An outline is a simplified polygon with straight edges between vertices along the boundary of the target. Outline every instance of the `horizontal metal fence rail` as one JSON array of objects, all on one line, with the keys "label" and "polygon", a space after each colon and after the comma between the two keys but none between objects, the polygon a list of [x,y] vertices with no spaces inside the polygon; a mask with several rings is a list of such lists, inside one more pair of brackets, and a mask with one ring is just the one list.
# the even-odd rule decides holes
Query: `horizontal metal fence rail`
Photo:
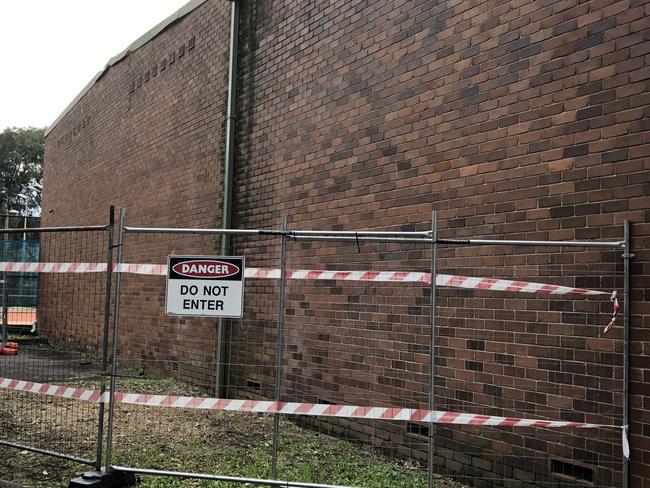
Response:
[{"label": "horizontal metal fence rail", "polygon": [[81,464],[92,466],[96,463],[94,461],[83,458],[65,454],[54,451],[43,449],[33,447],[21,444],[0,440],[0,445],[2,445],[22,450],[50,456],[75,462]]},{"label": "horizontal metal fence rail", "polygon": [[349,241],[404,242],[421,242],[425,244],[462,245],[504,245],[527,246],[559,246],[625,249],[626,241],[585,241],[563,240],[553,241],[493,239],[443,239],[437,238],[432,241],[432,231],[411,232],[403,231],[372,231],[368,230],[356,231],[329,231],[307,230],[261,229],[189,228],[175,228],[133,227],[125,226],[124,233],[145,234],[149,233],[172,234],[190,234],[252,236],[286,236],[293,239],[310,240]]},{"label": "horizontal metal fence rail", "polygon": [[74,232],[72,233],[81,232],[97,232],[109,230],[110,226],[106,225],[98,225],[96,226],[75,226],[55,227],[23,228],[14,228],[2,229],[2,233],[16,234],[17,233],[55,233]]},{"label": "horizontal metal fence rail", "polygon": [[[432,247],[432,276],[435,276],[435,246],[494,246],[565,247],[591,249],[620,249],[629,253],[629,239],[626,232],[626,240],[606,241],[574,240],[550,240],[484,239],[446,239],[438,237],[436,231],[436,217],[434,212],[432,216],[432,229],[427,231],[395,231],[373,230],[345,231],[311,230],[290,230],[285,228],[267,229],[195,228],[134,227],[122,226],[122,233],[127,234],[165,234],[247,236],[274,237],[284,240],[344,242],[403,243],[423,244]],[[333,485],[314,484],[273,480],[258,480],[204,474],[120,467],[114,466],[124,471],[145,474],[243,482],[252,482],[269,486],[304,487],[329,487]],[[431,340],[429,353],[431,357],[430,372],[430,402],[433,398],[435,372],[434,368],[435,328],[435,299],[436,285],[435,280],[431,280]],[[433,437],[429,435],[429,486],[432,487],[431,459],[432,455]],[[280,303],[283,303],[285,285],[282,279],[279,286]],[[281,254],[280,277],[284,277],[285,270],[284,259],[284,250]],[[629,290],[624,290],[626,311],[629,307]],[[274,449],[272,467],[272,475],[275,479],[275,447]],[[283,319],[280,309],[279,328],[281,332]],[[278,347],[282,349],[282,338],[278,337]],[[627,337],[624,353],[627,359]],[[281,378],[276,370],[276,382]],[[274,443],[278,432],[274,432]],[[625,469],[628,461],[623,460]],[[626,332],[628,327],[627,319],[625,325]],[[278,386],[276,383],[276,402]],[[281,353],[277,355],[281,362]],[[629,275],[626,267],[625,276]]]},{"label": "horizontal metal fence rail", "polygon": [[[58,341],[60,337],[51,343],[36,342],[23,345],[16,356],[5,357],[7,367],[26,381],[49,377],[53,374],[75,381],[97,381],[100,390],[104,390],[101,374],[92,361],[100,359],[101,351],[83,352],[63,346]],[[102,260],[106,251],[110,256],[112,224],[102,225],[36,227],[4,228],[0,230],[6,242],[12,243],[27,242],[26,235],[34,236],[41,244],[41,254],[36,256],[35,265],[47,258],[43,253],[43,241],[48,244],[48,253],[63,253],[67,255],[93,255],[93,261]],[[0,445],[19,450],[37,453],[84,465],[99,467],[103,438],[101,413],[97,416],[97,410],[79,410],[72,404],[50,404],[58,418],[76,420],[82,416],[90,416],[86,437],[95,447],[95,453],[90,454],[90,447],[80,440],[46,442],[44,446],[38,446],[40,431],[34,433],[28,428],[22,431],[23,440],[0,440]],[[88,316],[103,309],[105,320],[108,308],[99,306],[100,294],[95,296],[97,302],[84,302],[84,310],[78,311],[79,304],[65,302],[60,295],[66,293],[66,286],[73,286],[62,278],[49,275],[50,281],[46,286],[48,291],[32,305],[34,317],[41,313],[53,316],[56,323],[64,318],[68,327],[75,327],[80,323],[86,323]],[[111,283],[100,278],[93,278],[96,292],[101,290],[104,299]],[[5,255],[2,260],[4,265],[26,259]],[[103,264],[109,279],[113,264],[109,257]],[[31,334],[41,330],[42,324],[33,322]],[[6,311],[7,307],[3,307],[4,326],[7,322]],[[83,275],[76,275],[73,280],[86,280]],[[23,404],[36,412],[32,403]],[[40,273],[40,269],[33,272],[35,277]],[[10,275],[17,274],[7,271],[2,274]],[[71,448],[83,452],[68,452]],[[83,285],[87,290],[88,282],[83,281]],[[110,241],[105,248],[105,239]],[[103,405],[99,405],[98,410],[103,410]],[[106,361],[105,351],[102,361]],[[104,343],[107,336],[104,331]],[[29,424],[38,425],[37,421]]]},{"label": "horizontal metal fence rail", "polygon": [[354,488],[349,486],[312,483],[252,478],[226,476],[183,472],[148,469],[133,468],[114,465],[113,468],[119,471],[130,473],[158,476],[165,476],[208,480],[221,481],[279,487],[290,488]]},{"label": "horizontal metal fence rail", "polygon": [[[498,239],[446,239],[438,237],[436,231],[436,215],[432,214],[432,231],[380,231],[370,230],[348,231],[306,230],[288,230],[285,223],[284,228],[270,229],[188,228],[130,227],[123,225],[124,214],[122,211],[119,243],[115,246],[109,240],[106,270],[108,281],[104,306],[104,342],[102,378],[111,377],[109,392],[110,398],[106,443],[106,468],[114,468],[122,471],[147,475],[189,478],[292,488],[347,488],[337,485],[265,479],[116,466],[111,463],[112,437],[112,409],[115,402],[115,381],[117,374],[117,336],[119,325],[119,303],[120,289],[118,273],[117,286],[111,286],[111,274],[114,270],[111,249],[119,246],[117,267],[120,266],[124,234],[160,234],[254,236],[278,238],[285,242],[289,240],[343,242],[406,243],[423,244],[432,247],[431,276],[436,276],[436,245],[453,246],[499,246],[562,247],[624,250],[625,267],[624,272],[625,287],[624,294],[625,313],[624,322],[625,335],[624,356],[624,430],[628,422],[628,403],[629,321],[629,260],[634,256],[630,253],[629,222],[625,223],[625,241],[594,241],[562,240],[554,241]],[[93,461],[71,455],[2,440],[0,445],[26,450],[99,467],[102,458],[103,426],[103,404],[98,429],[97,459]],[[41,233],[87,233],[112,231],[112,225],[76,226],[2,229],[6,234]],[[435,306],[436,280],[431,280],[430,311],[431,341],[429,345],[430,365],[429,379],[430,409],[432,409],[435,372]],[[108,321],[111,290],[115,290],[114,314],[111,371],[108,371]],[[280,315],[278,322],[282,325],[286,272],[284,249],[282,249],[280,271],[282,280],[279,285]],[[280,328],[276,373],[276,401],[280,401],[279,392],[282,363],[282,333]],[[431,428],[429,438],[429,484],[431,487],[432,477],[433,433]],[[623,460],[624,486],[627,486],[627,460]],[[104,379],[100,389],[104,393]]]}]

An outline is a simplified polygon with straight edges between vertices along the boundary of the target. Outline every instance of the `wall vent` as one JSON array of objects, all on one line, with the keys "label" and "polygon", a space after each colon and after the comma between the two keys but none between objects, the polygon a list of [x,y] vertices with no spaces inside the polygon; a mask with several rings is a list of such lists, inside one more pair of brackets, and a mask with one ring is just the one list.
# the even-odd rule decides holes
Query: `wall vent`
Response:
[{"label": "wall vent", "polygon": [[261,384],[258,382],[254,381],[250,379],[246,379],[246,388],[250,390],[259,391],[261,391]]},{"label": "wall vent", "polygon": [[590,483],[594,481],[594,469],[581,465],[557,459],[551,459],[551,471],[553,474],[572,479],[577,481],[588,482]]},{"label": "wall vent", "polygon": [[412,422],[406,422],[406,430],[407,434],[419,436],[428,438],[429,434],[429,425],[420,423]]}]

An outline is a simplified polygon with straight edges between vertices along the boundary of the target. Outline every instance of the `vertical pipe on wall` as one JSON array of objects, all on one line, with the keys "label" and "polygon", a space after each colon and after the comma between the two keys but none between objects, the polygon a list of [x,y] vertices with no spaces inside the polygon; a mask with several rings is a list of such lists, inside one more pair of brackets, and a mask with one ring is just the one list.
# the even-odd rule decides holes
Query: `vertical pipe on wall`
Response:
[{"label": "vertical pipe on wall", "polygon": [[[107,263],[105,291],[104,297],[103,326],[102,367],[100,390],[102,396],[106,390],[106,377],[108,365],[108,354],[110,311],[112,281],[113,241],[114,219],[114,206],[111,206],[109,216],[108,239],[106,263]],[[95,468],[99,471],[101,469],[103,442],[103,437],[105,410],[105,405],[102,401],[99,406],[98,432]]]},{"label": "vertical pipe on wall", "polygon": [[[429,410],[433,410],[435,406],[434,391],[435,393],[435,322],[436,300],[436,275],[437,271],[436,267],[437,249],[437,215],[435,211],[432,211],[431,250],[431,273],[430,296],[430,324],[429,322],[430,330],[429,384]],[[433,488],[433,468],[434,446],[434,432],[435,424],[430,422],[428,428],[428,487]]]},{"label": "vertical pipe on wall", "polygon": [[[624,328],[623,361],[624,370],[623,387],[624,391],[623,402],[623,427],[627,432],[629,428],[629,340],[631,310],[630,291],[630,261],[634,256],[631,251],[630,220],[626,219],[624,223],[624,236],[625,248],[623,256],[624,262],[624,319],[623,324]],[[624,455],[623,462],[623,488],[628,488],[629,484],[629,461]]]},{"label": "vertical pipe on wall", "polygon": [[[238,70],[238,54],[239,22],[240,9],[238,0],[231,0],[231,18],[229,64],[227,112],[224,169],[223,190],[223,205],[222,228],[230,228],[232,221],[232,195],[234,164],[234,150],[235,140],[236,118],[237,82]],[[227,253],[230,251],[230,243],[226,235],[222,240],[222,252]]]},{"label": "vertical pipe on wall", "polygon": [[[234,158],[235,130],[236,126],[236,111],[238,54],[239,24],[239,0],[231,0],[231,16],[228,91],[225,150],[223,183],[222,228],[230,228],[232,223],[232,197]],[[216,368],[215,374],[216,380],[216,395],[221,397],[224,392],[226,380],[225,375],[226,335],[226,325],[223,319],[217,321]],[[225,256],[230,254],[231,250],[230,236],[223,234],[221,244],[221,254]]]},{"label": "vertical pipe on wall", "polygon": [[[120,299],[121,285],[121,277],[122,273],[118,272],[116,275],[115,286],[115,295],[113,311],[112,355],[111,362],[111,370],[109,396],[109,406],[107,435],[106,446],[106,461],[105,466],[107,471],[110,468],[112,459],[112,443],[114,415],[114,399],[116,386],[118,338],[119,328]],[[118,250],[116,264],[118,268],[122,261],[124,239],[125,209],[121,207],[119,215],[119,231]]]},{"label": "vertical pipe on wall", "polygon": [[[286,243],[287,237],[286,232],[282,234],[281,243],[280,270],[281,274],[280,279],[278,323],[278,331],[276,361],[275,394],[274,398],[276,402],[280,401],[284,340],[284,321],[285,315],[284,311],[285,301],[286,269]],[[280,414],[274,414],[274,426],[272,444],[272,478],[276,480],[277,468],[277,455]],[[285,214],[283,218],[283,225],[282,227],[285,232],[288,228],[288,218]]]}]

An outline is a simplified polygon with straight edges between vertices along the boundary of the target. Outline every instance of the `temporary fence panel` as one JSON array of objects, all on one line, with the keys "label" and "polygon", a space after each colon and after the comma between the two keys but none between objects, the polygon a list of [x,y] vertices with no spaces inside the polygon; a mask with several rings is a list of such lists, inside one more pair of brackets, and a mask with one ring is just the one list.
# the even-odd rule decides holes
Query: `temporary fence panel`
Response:
[{"label": "temporary fence panel", "polygon": [[[465,480],[481,480],[483,486],[516,486],[539,487],[573,486],[580,483],[601,487],[623,487],[622,474],[621,426],[625,423],[623,412],[624,404],[623,322],[619,316],[617,326],[605,334],[614,310],[611,293],[623,294],[623,265],[621,250],[505,245],[466,246],[440,246],[438,265],[441,273],[459,276],[474,276],[480,279],[474,289],[438,288],[436,362],[436,403],[442,409],[482,414],[594,423],[613,427],[593,429],[514,429],[440,426],[436,428],[436,457],[440,465]],[[523,283],[540,283],[566,287],[562,293],[548,286],[531,293],[534,287],[520,288]],[[493,286],[494,281],[503,279],[517,281],[505,287]]]},{"label": "temporary fence panel", "polygon": [[[218,320],[212,317],[170,316],[165,313],[166,272],[168,257],[172,255],[214,256],[219,254],[221,235],[166,234],[125,233],[122,256],[119,325],[116,391],[137,395],[159,395],[163,404],[179,396],[192,397],[194,404],[204,398],[261,398],[261,393],[244,380],[239,382],[238,377],[251,378],[241,370],[271,368],[263,357],[239,356],[247,345],[234,339],[227,342],[227,348],[220,348],[218,337]],[[265,467],[270,466],[270,450],[263,448],[265,417],[259,415],[186,409],[182,410],[116,403],[112,431],[113,440],[111,460],[112,464],[144,470],[185,471],[216,475],[244,476],[254,474],[263,477]],[[254,316],[256,303],[266,291],[257,287],[254,281],[246,279],[244,287],[245,303],[244,317]],[[260,344],[275,337],[264,331],[274,329],[276,323],[273,313],[267,321],[263,316],[256,316],[257,324],[253,340]],[[227,319],[227,337],[231,337],[231,331],[247,327],[242,319]],[[269,265],[271,257],[261,264],[252,256],[246,256],[246,266]],[[234,379],[218,389],[219,376],[225,374]],[[129,262],[155,265],[146,267],[129,266]],[[272,297],[274,284],[266,283],[272,287],[266,290]],[[267,245],[277,245],[277,239],[272,239]]]},{"label": "temporary fence panel", "polygon": [[[335,242],[289,239],[287,256],[286,318],[281,376],[281,400],[290,402],[422,410],[430,409],[430,286],[424,281],[408,281],[401,279],[410,275],[415,279],[431,270],[431,245],[426,243],[391,243],[355,241]],[[343,418],[313,417],[288,418],[280,431],[278,455],[278,477],[298,480],[301,473],[295,469],[297,445],[294,424],[307,426],[315,432],[317,439],[309,475],[324,483],[335,472],[350,486],[375,486],[377,477],[396,486],[427,487],[428,425],[411,419]],[[345,449],[346,456],[332,464],[332,449]]]},{"label": "temporary fence panel", "polygon": [[[30,329],[25,331],[10,329],[10,340],[18,335],[19,349],[16,355],[0,355],[0,376],[3,380],[3,386],[0,390],[0,448],[3,452],[0,462],[3,479],[11,479],[16,465],[24,466],[24,450],[49,453],[54,456],[87,464],[95,464],[98,445],[99,405],[61,396],[49,396],[31,393],[34,384],[54,384],[64,387],[81,387],[101,391],[102,349],[106,272],[69,273],[70,266],[54,266],[50,263],[102,263],[105,271],[108,242],[108,233],[105,228],[81,229],[62,232],[47,232],[31,231],[41,242],[40,263],[21,252],[6,254],[0,266],[8,275],[38,275],[38,300],[32,313],[35,324],[33,335],[25,335]],[[34,466],[33,479],[45,483],[52,480],[60,466],[54,463],[46,463],[43,469]]]},{"label": "temporary fence panel", "polygon": [[[38,227],[41,218],[36,217],[13,215],[1,215],[0,220],[0,228],[22,229],[22,232],[14,233],[5,233],[2,238],[2,245],[0,245],[0,262],[38,262],[40,249],[39,234],[31,232],[31,228]],[[35,318],[35,309],[37,302],[38,277],[36,273],[24,272],[6,272],[8,293],[7,299],[11,314],[8,316],[9,326],[29,330],[33,325]]]},{"label": "temporary fence panel", "polygon": [[[7,308],[6,318],[8,327],[19,332],[30,331],[33,327],[36,319],[35,315],[37,300],[38,278],[37,274],[28,272],[4,272],[0,277],[1,282],[7,280],[3,285],[3,301],[0,306]],[[40,245],[38,235],[30,232],[31,228],[38,226],[41,218],[15,215],[1,215],[0,220],[0,227],[4,229],[21,229],[23,232],[11,233],[4,233],[0,247],[0,262],[38,262]]]},{"label": "temporary fence panel", "polygon": [[[581,355],[580,344],[591,336],[578,326],[610,309],[606,322],[611,320],[610,292],[599,289],[592,274],[604,271],[592,265],[595,252],[609,257],[599,262],[622,281],[612,252],[586,251],[568,253],[496,245],[482,254],[455,241],[436,261],[448,270],[436,274],[436,288],[431,286],[431,244],[414,233],[419,243],[368,242],[369,234],[350,233],[345,244],[306,242],[319,237],[294,230],[282,237],[278,256],[278,238],[254,243],[244,236],[235,243],[236,254],[247,255],[246,305],[243,318],[228,321],[225,354],[215,347],[215,334],[195,336],[182,367],[175,358],[139,360],[143,372],[149,363],[160,363],[152,370],[167,371],[209,364],[204,377],[216,380],[215,370],[227,369],[225,390],[202,390],[179,396],[179,384],[156,386],[155,396],[142,395],[150,390],[117,395],[120,403],[223,411],[282,413],[292,416],[275,416],[272,424],[261,415],[248,418],[214,416],[214,426],[238,425],[228,432],[246,438],[255,429],[251,446],[235,451],[262,476],[297,482],[323,482],[334,473],[325,465],[328,439],[348,441],[345,460],[335,463],[348,474],[347,481],[361,485],[373,477],[370,451],[355,449],[360,441],[417,464],[428,465],[431,481],[435,470],[482,485],[560,486],[563,482],[621,483],[620,458],[615,453],[622,423],[622,367],[614,377],[600,379],[601,392],[593,392],[604,406],[595,412],[583,378],[607,373],[596,368],[603,352],[596,347],[596,356]],[[167,241],[176,255],[200,254],[219,247],[211,237]],[[164,251],[152,265],[118,264],[125,273],[163,275]],[[456,288],[440,295],[439,323],[432,330],[432,292],[443,287]],[[153,469],[170,470],[179,459],[179,452],[158,458]],[[164,318],[173,329],[208,319]],[[623,357],[620,341],[607,359],[612,365]],[[142,322],[146,314],[133,303],[134,322]],[[433,357],[429,354],[433,330],[440,334]],[[194,442],[198,431],[190,429],[181,446]],[[151,343],[162,344],[173,332],[160,333]],[[166,239],[137,236],[159,247]],[[397,464],[380,465],[379,470],[399,472]],[[163,283],[147,288],[137,288],[161,294]],[[583,374],[574,371],[580,361],[588,363]],[[194,411],[183,416],[200,426]],[[565,340],[556,329],[571,326]],[[593,470],[587,462],[596,456],[600,464]],[[564,364],[572,380],[548,372],[563,373]],[[581,426],[590,428],[589,434],[572,432]],[[306,426],[317,439],[311,439],[302,428]],[[148,339],[130,335],[143,345]],[[187,233],[181,229],[156,232]],[[611,386],[611,399],[602,392]],[[121,406],[132,417],[131,407]]]},{"label": "temporary fence panel", "polygon": [[[439,251],[437,283],[440,296],[436,329],[434,404],[437,410],[468,413],[482,419],[495,416],[599,424],[613,427],[587,430],[518,429],[461,426],[432,426],[419,422],[408,422],[398,427],[345,421],[343,429],[327,418],[318,428],[368,442],[404,457],[426,462],[428,436],[433,436],[432,471],[447,473],[467,483],[488,486],[553,486],[589,481],[595,486],[621,486],[621,428],[623,424],[623,335],[602,337],[615,309],[610,297],[616,285],[623,291],[623,266],[619,251],[581,251],[523,247],[464,248],[456,246]],[[286,341],[283,383],[290,400],[359,404],[355,396],[377,406],[425,403],[428,386],[428,287],[422,287],[410,297],[405,289],[428,280],[422,273],[409,272],[410,265],[425,270],[426,251],[393,245],[375,251],[374,259],[367,259],[369,244],[351,241],[340,248],[302,242],[292,275],[306,278],[288,296]],[[400,280],[399,286],[386,282],[382,291],[373,291],[374,280]],[[322,269],[342,271],[323,274]],[[392,273],[395,263],[401,272]]]},{"label": "temporary fence panel", "polygon": [[[330,288],[339,286],[333,279],[328,282],[299,281],[296,274],[283,288],[281,270],[289,270],[287,247],[304,246],[276,235],[233,237],[234,254],[246,257],[245,302],[243,317],[227,320],[224,348],[218,348],[216,319],[164,316],[165,267],[168,255],[218,255],[219,241],[215,236],[197,236],[177,231],[141,234],[131,229],[124,236],[122,262],[116,266],[121,278],[116,391],[112,429],[111,463],[141,471],[189,471],[199,475],[248,477],[285,480],[289,483],[340,483],[351,486],[374,486],[403,477],[398,486],[427,486],[426,471],[415,472],[412,462],[390,462],[388,445],[399,449],[401,455],[426,452],[426,442],[414,436],[399,443],[390,440],[390,431],[406,432],[405,421],[377,421],[369,410],[342,407],[348,405],[408,408],[401,415],[418,416],[416,409],[428,408],[427,386],[414,393],[409,388],[420,380],[427,385],[428,367],[413,362],[414,370],[403,374],[406,384],[398,394],[389,394],[390,383],[375,388],[375,379],[355,380],[354,367],[363,367],[366,348],[376,352],[367,369],[373,374],[383,371],[380,381],[392,382],[389,372],[401,358],[391,358],[393,344],[384,338],[391,312],[408,314],[395,290],[404,286],[382,283],[348,284],[346,294],[330,295]],[[357,321],[357,338],[349,340],[336,323],[341,317],[320,314],[350,295],[361,297],[357,301],[373,303],[378,327],[368,335],[364,316]],[[429,336],[428,313],[418,317],[413,307],[407,328],[414,324],[418,332],[395,330],[396,335],[409,334],[410,346],[402,352],[427,357]],[[359,436],[348,435],[346,430],[373,431],[379,423],[384,425],[382,451],[358,444]],[[310,363],[319,339],[336,345],[331,357],[342,356],[337,366]],[[415,306],[428,307],[427,286],[402,291]],[[343,257],[347,249],[336,246],[331,261],[343,267],[351,265]],[[349,348],[358,348],[366,340],[382,340],[382,344],[367,344],[351,358],[343,357]],[[217,388],[219,370],[225,370],[223,388]],[[374,254],[369,255],[364,263],[379,267]],[[305,309],[310,307],[309,324],[303,322]],[[268,414],[278,411],[285,413],[281,417]],[[201,449],[206,442],[215,449]],[[338,383],[335,389],[321,386]],[[163,407],[185,407],[182,411]],[[339,419],[327,423],[324,417]],[[282,258],[282,240],[286,251]]]},{"label": "temporary fence panel", "polygon": [[[38,446],[45,430],[53,429],[59,437],[39,448],[72,457],[91,457],[92,444],[81,439],[96,437],[100,406],[109,403],[106,463],[147,474],[166,474],[296,486],[308,482],[320,487],[331,481],[349,486],[431,486],[443,474],[474,485],[556,487],[579,483],[626,488],[620,441],[625,415],[625,343],[620,320],[614,320],[627,290],[620,243],[608,243],[609,250],[584,246],[561,248],[547,242],[502,241],[498,243],[436,240],[436,232],[387,232],[231,231],[234,254],[246,257],[243,317],[223,319],[165,315],[165,280],[168,256],[219,256],[219,230],[124,228],[120,236],[115,291],[113,368],[98,360],[104,330],[105,251],[110,245],[90,233],[49,234],[43,241],[42,264],[24,266],[24,271],[41,273],[38,320],[51,345],[27,353],[44,365],[39,371],[16,362],[0,370],[0,394],[10,399],[25,394],[35,407],[28,413],[41,429],[27,441]],[[111,370],[111,393],[101,394],[105,385],[96,375]],[[25,422],[18,407],[7,407],[13,419]],[[52,405],[57,421],[52,422],[44,405]],[[24,445],[14,439],[4,444]]]},{"label": "temporary fence panel", "polygon": [[[23,272],[6,272],[8,293],[7,302],[10,312],[8,326],[26,329],[30,330],[35,320],[35,312],[37,303],[38,277],[37,273]],[[28,240],[12,240],[8,239],[1,242],[0,262],[39,262],[40,242]]]}]

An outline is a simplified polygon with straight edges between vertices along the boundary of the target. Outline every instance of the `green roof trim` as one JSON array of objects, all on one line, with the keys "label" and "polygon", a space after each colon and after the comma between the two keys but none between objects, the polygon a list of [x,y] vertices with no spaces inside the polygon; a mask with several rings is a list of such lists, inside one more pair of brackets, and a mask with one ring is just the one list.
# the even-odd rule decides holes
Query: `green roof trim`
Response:
[{"label": "green roof trim", "polygon": [[165,19],[134,41],[123,51],[110,59],[104,68],[94,76],[91,80],[72,101],[56,119],[46,130],[44,135],[47,136],[58,124],[73,108],[79,101],[110,68],[124,59],[130,54],[146,44],[164,31],[173,24],[188,14],[208,0],[191,0],[171,15]]}]

